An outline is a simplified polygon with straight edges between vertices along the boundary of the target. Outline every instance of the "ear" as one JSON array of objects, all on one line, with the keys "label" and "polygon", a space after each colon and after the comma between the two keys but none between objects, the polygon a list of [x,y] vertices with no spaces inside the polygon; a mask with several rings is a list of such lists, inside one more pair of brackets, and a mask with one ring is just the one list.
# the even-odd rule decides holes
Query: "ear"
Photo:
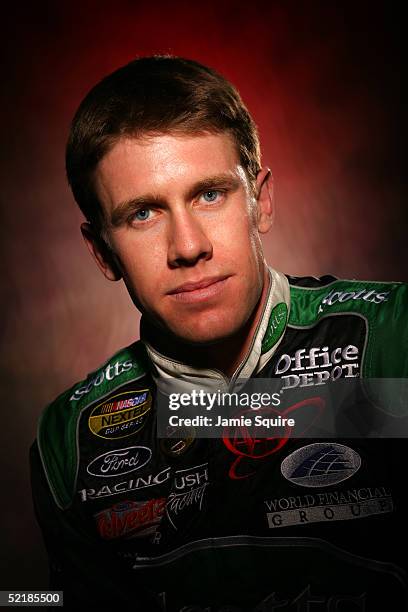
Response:
[{"label": "ear", "polygon": [[256,196],[258,213],[257,218],[258,229],[260,233],[267,233],[272,226],[274,214],[274,201],[273,180],[271,170],[267,167],[261,169],[257,176],[256,183]]},{"label": "ear", "polygon": [[95,230],[90,223],[81,223],[81,232],[87,247],[99,268],[104,275],[108,280],[115,281],[120,280],[122,276],[119,263],[113,252],[106,243]]}]

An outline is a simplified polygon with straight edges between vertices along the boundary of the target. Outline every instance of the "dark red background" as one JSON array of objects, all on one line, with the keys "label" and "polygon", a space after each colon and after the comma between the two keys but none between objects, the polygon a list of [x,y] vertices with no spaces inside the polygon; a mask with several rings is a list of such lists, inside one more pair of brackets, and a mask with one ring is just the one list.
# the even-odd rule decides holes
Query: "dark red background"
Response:
[{"label": "dark red background", "polygon": [[45,554],[32,515],[28,479],[27,454],[41,409],[55,395],[104,361],[111,353],[138,336],[138,317],[121,285],[105,282],[90,260],[77,230],[81,217],[72,200],[64,178],[64,147],[70,120],[83,95],[103,75],[138,55],[168,52],[193,58],[215,67],[236,84],[259,126],[264,158],[275,176],[277,211],[274,229],[264,242],[269,262],[277,268],[295,275],[332,273],[348,278],[407,280],[407,216],[404,149],[407,135],[404,126],[406,102],[403,89],[404,20],[394,3],[378,2],[256,2],[240,3],[223,0],[215,3],[103,1],[88,2],[56,2],[20,3],[2,17],[2,143],[0,204],[2,303],[1,333],[2,431],[0,520],[1,558],[0,589],[24,589],[45,587]]}]

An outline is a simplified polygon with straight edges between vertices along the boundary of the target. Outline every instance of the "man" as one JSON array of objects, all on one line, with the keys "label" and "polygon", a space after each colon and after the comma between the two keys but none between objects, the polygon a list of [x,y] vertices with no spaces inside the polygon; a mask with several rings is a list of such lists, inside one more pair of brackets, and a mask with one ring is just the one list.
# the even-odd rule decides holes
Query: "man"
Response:
[{"label": "man", "polygon": [[[64,590],[66,605],[119,606],[140,610],[381,610],[392,599],[393,610],[405,610],[406,592],[402,550],[394,550],[390,525],[404,525],[397,440],[366,440],[355,434],[366,414],[366,403],[351,403],[354,440],[312,440],[284,435],[237,436],[226,428],[218,438],[207,439],[188,426],[158,438],[166,408],[159,398],[171,398],[175,383],[185,391],[240,388],[241,380],[280,382],[281,415],[300,414],[307,406],[309,422],[325,410],[324,388],[332,381],[356,381],[359,377],[402,379],[408,375],[407,332],[404,320],[408,288],[404,284],[337,280],[333,277],[295,279],[266,267],[259,235],[268,232],[272,218],[272,186],[269,168],[262,168],[256,128],[236,89],[216,72],[193,61],[170,57],[148,57],[131,62],[97,84],[82,102],[73,121],[67,148],[67,174],[73,193],[86,218],[81,228],[87,247],[107,280],[123,279],[135,305],[142,313],[141,340],[115,354],[107,363],[56,399],[43,413],[31,455],[34,503],[50,557],[51,585]],[[287,400],[290,391],[299,392],[294,405]],[[259,414],[278,414],[269,406]],[[379,410],[370,400],[370,411]]]}]

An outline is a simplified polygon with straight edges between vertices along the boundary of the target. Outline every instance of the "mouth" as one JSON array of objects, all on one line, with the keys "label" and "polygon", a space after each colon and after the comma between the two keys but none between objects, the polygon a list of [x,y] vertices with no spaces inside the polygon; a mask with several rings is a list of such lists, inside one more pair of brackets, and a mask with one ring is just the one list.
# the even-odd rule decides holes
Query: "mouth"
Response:
[{"label": "mouth", "polygon": [[187,282],[167,292],[167,294],[173,298],[183,302],[194,302],[206,300],[216,295],[223,290],[227,281],[231,277],[228,275],[204,278],[194,282]]}]

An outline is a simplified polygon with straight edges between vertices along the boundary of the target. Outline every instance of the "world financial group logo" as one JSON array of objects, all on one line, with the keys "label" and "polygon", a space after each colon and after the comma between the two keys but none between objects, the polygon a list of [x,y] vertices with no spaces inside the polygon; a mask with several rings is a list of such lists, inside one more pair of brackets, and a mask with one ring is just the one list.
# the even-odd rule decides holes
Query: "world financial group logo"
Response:
[{"label": "world financial group logo", "polygon": [[281,473],[287,480],[297,485],[305,487],[324,487],[339,483],[353,476],[359,469],[361,465],[361,459],[358,453],[352,449],[344,445],[335,443],[314,443],[298,449],[285,458],[281,465]]}]

